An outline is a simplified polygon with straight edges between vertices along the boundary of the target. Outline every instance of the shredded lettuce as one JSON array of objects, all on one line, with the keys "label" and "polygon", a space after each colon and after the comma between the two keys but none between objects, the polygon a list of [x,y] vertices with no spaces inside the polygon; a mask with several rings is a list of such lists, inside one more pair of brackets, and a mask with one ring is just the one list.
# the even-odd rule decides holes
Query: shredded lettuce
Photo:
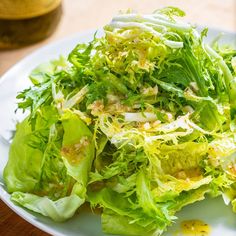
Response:
[{"label": "shredded lettuce", "polygon": [[146,15],[129,12],[121,13],[104,27],[104,34],[101,38],[94,35],[94,39],[88,43],[78,44],[66,58],[61,57],[57,60],[38,66],[30,76],[32,86],[18,94],[18,108],[30,111],[28,117],[17,125],[16,133],[11,145],[8,162],[4,172],[4,179],[8,190],[12,195],[12,200],[26,208],[58,221],[63,221],[73,216],[84,202],[89,202],[92,208],[100,206],[103,232],[110,234],[139,235],[161,235],[176,219],[176,213],[185,206],[209,197],[222,196],[226,204],[231,203],[234,213],[236,210],[236,50],[228,46],[220,46],[216,40],[211,46],[205,43],[204,38],[207,34],[207,28],[200,33],[193,26],[178,19],[186,14],[176,7],[168,7]]}]

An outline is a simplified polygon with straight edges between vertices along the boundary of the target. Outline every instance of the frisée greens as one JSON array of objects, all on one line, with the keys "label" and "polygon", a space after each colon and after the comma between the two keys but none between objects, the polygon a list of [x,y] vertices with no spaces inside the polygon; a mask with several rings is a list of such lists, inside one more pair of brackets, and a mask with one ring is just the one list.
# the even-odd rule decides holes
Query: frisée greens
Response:
[{"label": "fris\u00e9e greens", "polygon": [[18,108],[30,111],[29,115],[19,124],[10,148],[9,159],[4,171],[4,179],[12,200],[24,207],[58,221],[63,221],[71,218],[83,203],[88,202],[92,208],[98,207],[102,209],[102,228],[105,233],[132,235],[161,235],[176,219],[176,213],[189,204],[202,200],[207,196],[211,197],[222,196],[226,204],[230,204],[236,213],[236,50],[228,46],[219,46],[216,42],[211,46],[202,41],[207,34],[207,28],[199,34],[193,26],[178,19],[186,14],[178,8],[169,7],[156,11],[148,16],[131,12],[121,13],[112,19],[111,23],[104,27],[104,34],[101,38],[94,35],[94,39],[88,43],[78,44],[66,59],[62,57],[57,60],[40,65],[30,75],[32,86],[18,94]]}]

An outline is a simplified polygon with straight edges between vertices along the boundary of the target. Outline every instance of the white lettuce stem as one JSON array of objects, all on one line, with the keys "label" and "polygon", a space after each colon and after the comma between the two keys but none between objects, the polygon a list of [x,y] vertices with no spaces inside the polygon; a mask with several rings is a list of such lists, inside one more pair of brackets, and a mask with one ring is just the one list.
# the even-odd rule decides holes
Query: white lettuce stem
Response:
[{"label": "white lettuce stem", "polygon": [[170,40],[164,39],[163,35],[155,30],[153,28],[146,25],[142,23],[136,22],[120,22],[116,21],[118,22],[111,22],[109,25],[109,27],[114,28],[131,28],[136,27],[143,30],[143,31],[148,32],[149,32],[162,40],[163,40],[164,44],[169,47],[174,48],[182,48],[183,46],[183,42],[179,42]]},{"label": "white lettuce stem", "polygon": [[164,26],[174,29],[184,31],[189,31],[192,29],[191,25],[180,22],[176,23],[173,22],[173,23],[167,20],[155,18],[151,15],[147,15],[129,14],[124,14],[126,15],[121,15],[117,16],[112,19],[112,22],[121,21],[125,22],[134,21],[148,22],[153,23]]},{"label": "white lettuce stem", "polygon": [[147,26],[144,24],[136,22],[123,22],[118,21],[114,22],[111,22],[109,25],[110,27],[115,28],[131,28],[136,27],[142,29],[144,31],[149,32],[156,36],[156,37],[160,37],[161,39],[162,35],[162,34],[156,31],[151,27]]}]

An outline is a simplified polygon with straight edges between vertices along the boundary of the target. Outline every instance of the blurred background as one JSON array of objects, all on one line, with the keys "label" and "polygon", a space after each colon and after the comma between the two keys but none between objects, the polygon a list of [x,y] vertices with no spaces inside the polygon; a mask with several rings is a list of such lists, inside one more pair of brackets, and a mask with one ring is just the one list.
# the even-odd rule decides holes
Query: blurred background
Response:
[{"label": "blurred background", "polygon": [[[0,0],[0,74],[1,75],[14,64],[29,53],[42,46],[58,39],[72,35],[79,32],[100,28],[110,21],[112,17],[121,10],[132,9],[140,13],[149,13],[161,7],[173,5],[182,8],[186,13],[186,20],[196,24],[220,29],[223,31],[232,31],[236,32],[236,0],[61,0]],[[40,22],[34,21],[26,30],[26,24],[24,21],[10,29],[9,21],[4,21],[1,18],[9,18],[8,13],[16,18],[24,18],[24,14],[28,17],[42,14],[46,12],[45,18],[40,17]],[[6,29],[11,31],[13,35],[12,45],[1,45],[1,33],[4,34]],[[14,45],[22,36],[25,41],[25,45],[32,42],[45,38],[44,40],[21,48],[15,48],[20,45]],[[38,4],[41,2],[45,5],[43,7]],[[59,5],[62,1],[62,7]],[[23,16],[19,15],[21,11]],[[25,1],[27,4],[23,4]]]},{"label": "blurred background", "polygon": [[[61,0],[0,0],[0,76],[22,58],[38,48],[62,38],[81,32],[103,27],[106,23],[110,22],[111,18],[121,10],[132,9],[140,13],[148,13],[152,12],[156,9],[166,6],[175,6],[183,9],[186,13],[186,20],[199,25],[220,29],[222,31],[236,32],[236,0]],[[18,216],[8,208],[5,204],[0,201],[0,235],[15,235],[20,232],[23,235],[47,235],[25,221]],[[12,42],[7,45],[6,42],[5,31],[14,36]],[[27,19],[31,19],[31,17],[40,17],[29,23],[24,22],[24,15],[27,15]],[[21,39],[26,43],[21,47],[16,44]],[[15,24],[13,21],[21,19],[20,23]],[[11,22],[7,20],[10,14]],[[30,3],[23,6],[23,2]],[[19,16],[19,12],[25,13]],[[39,6],[42,1],[43,5]],[[46,6],[45,10],[42,6]],[[36,43],[29,44],[36,41]],[[19,10],[22,6],[23,9]]]}]

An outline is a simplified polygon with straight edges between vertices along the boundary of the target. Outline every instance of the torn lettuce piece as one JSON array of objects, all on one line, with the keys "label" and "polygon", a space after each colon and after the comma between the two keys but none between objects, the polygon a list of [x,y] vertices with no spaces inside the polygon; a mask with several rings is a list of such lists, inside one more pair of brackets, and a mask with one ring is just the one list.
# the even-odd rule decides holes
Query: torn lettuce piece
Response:
[{"label": "torn lettuce piece", "polygon": [[87,126],[78,116],[71,113],[66,113],[62,119],[62,123],[64,130],[61,153],[65,166],[66,166],[68,175],[69,175],[76,180],[76,184],[73,188],[72,192],[84,198],[85,198],[87,185],[88,177],[94,157],[95,152],[95,148],[93,139],[93,135]]},{"label": "torn lettuce piece", "polygon": [[165,202],[169,200],[172,200],[180,195],[181,195],[181,193],[197,189],[204,185],[208,185],[212,182],[212,177],[208,176],[204,178],[200,176],[196,178],[178,179],[168,175],[166,176],[160,177],[156,182],[158,183],[158,187],[154,187],[152,191],[153,197],[154,195],[155,202]]},{"label": "torn lettuce piece", "polygon": [[170,214],[174,214],[178,211],[180,211],[183,207],[198,201],[204,200],[207,193],[210,192],[210,189],[208,185],[204,185],[196,189],[195,189],[181,193],[178,197],[174,198],[168,202],[168,209],[170,212]]},{"label": "torn lettuce piece", "polygon": [[196,176],[201,175],[199,168],[199,164],[202,159],[207,153],[208,147],[207,142],[200,143],[192,142],[185,142],[185,143],[174,145],[165,145],[167,144],[162,145],[160,149],[161,155],[161,168],[165,174],[177,175],[178,176],[182,170],[182,174],[185,174],[185,178],[193,176],[198,177]]},{"label": "torn lettuce piece", "polygon": [[28,209],[41,214],[50,218],[57,222],[61,222],[66,220],[72,217],[75,213],[78,208],[83,204],[85,200],[79,197],[78,195],[74,194],[59,199],[54,201],[49,198],[46,196],[41,197],[34,194],[19,192],[14,192],[12,195],[11,200],[18,203],[19,204]]},{"label": "torn lettuce piece", "polygon": [[[38,115],[35,130],[32,131],[28,118],[21,123],[19,125],[11,147],[9,162],[4,171],[4,178],[9,192],[13,192],[11,199],[21,205],[29,209],[49,217],[56,221],[63,221],[71,217],[79,207],[85,200],[87,180],[94,154],[94,145],[92,141],[92,134],[84,123],[76,116],[69,117],[62,121],[63,125],[59,124],[55,124],[47,127],[48,122],[42,123]],[[66,154],[65,151],[68,147],[72,147]],[[65,157],[69,160],[65,165]],[[22,152],[22,146],[26,151]],[[41,129],[37,128],[39,123]],[[76,149],[72,148],[77,144]],[[26,170],[21,174],[22,169]],[[60,156],[64,153],[64,157]],[[76,129],[78,131],[73,133]],[[41,135],[39,137],[39,130]],[[76,135],[69,135],[72,133]],[[78,160],[74,162],[71,160]]]},{"label": "torn lettuce piece", "polygon": [[[129,197],[125,197],[125,194],[121,194],[114,191],[108,188],[103,188],[102,190],[94,192],[95,191],[88,191],[88,198],[92,206],[98,206],[103,207],[104,211],[113,212],[113,214],[120,216],[120,217],[129,221],[125,224],[130,224],[132,229],[136,225],[137,227],[145,229],[147,233],[157,230],[163,231],[171,222],[171,218],[167,219],[166,217],[168,214],[166,211],[166,206],[161,206],[157,205],[157,207],[164,212],[166,212],[166,216],[163,216],[163,213],[160,211],[157,216],[156,211],[150,212],[145,206],[141,207],[138,200],[135,195]],[[118,234],[121,227],[115,228],[109,233]]]},{"label": "torn lettuce piece", "polygon": [[[28,192],[33,192],[38,184],[40,183],[43,172],[48,172],[50,168],[44,168],[45,162],[53,160],[54,164],[54,171],[63,173],[63,167],[61,158],[57,151],[60,147],[60,138],[56,142],[54,136],[57,136],[57,132],[54,124],[57,120],[57,116],[53,107],[47,106],[41,110],[36,118],[34,129],[30,123],[30,117],[26,117],[22,122],[17,125],[17,130],[11,145],[9,155],[9,159],[7,164],[4,170],[4,178],[9,192],[19,191]],[[50,155],[55,152],[54,157],[45,158]],[[53,126],[55,132],[50,131]],[[61,177],[64,178],[65,176]]]},{"label": "torn lettuce piece", "polygon": [[140,235],[147,236],[156,235],[160,235],[163,231],[158,229],[151,231],[147,228],[139,225],[135,223],[132,223],[133,219],[127,216],[124,216],[117,214],[111,210],[105,209],[104,210],[101,216],[102,228],[104,233],[112,234],[125,235],[131,235],[136,236]]},{"label": "torn lettuce piece", "polygon": [[[34,136],[31,131],[31,127],[27,118],[23,122],[17,125],[17,130],[14,138],[11,145],[10,149],[8,162],[4,170],[4,174],[3,174],[7,189],[11,193],[15,191],[32,192],[37,184],[40,181],[41,167],[43,163],[43,150],[36,149],[29,145],[29,142],[33,140]],[[48,133],[48,131],[45,132]]]},{"label": "torn lettuce piece", "polygon": [[10,158],[4,170],[4,179],[9,192],[13,192],[17,191],[37,194],[40,196],[48,196],[52,199],[57,199],[70,194],[71,188],[74,184],[75,181],[68,175],[62,159],[60,153],[63,131],[60,124],[51,124],[56,121],[56,117],[51,116],[51,111],[49,106],[47,109],[42,109],[36,120],[36,125],[34,130],[30,124],[29,116],[25,120],[18,124],[17,130],[10,149]]}]

